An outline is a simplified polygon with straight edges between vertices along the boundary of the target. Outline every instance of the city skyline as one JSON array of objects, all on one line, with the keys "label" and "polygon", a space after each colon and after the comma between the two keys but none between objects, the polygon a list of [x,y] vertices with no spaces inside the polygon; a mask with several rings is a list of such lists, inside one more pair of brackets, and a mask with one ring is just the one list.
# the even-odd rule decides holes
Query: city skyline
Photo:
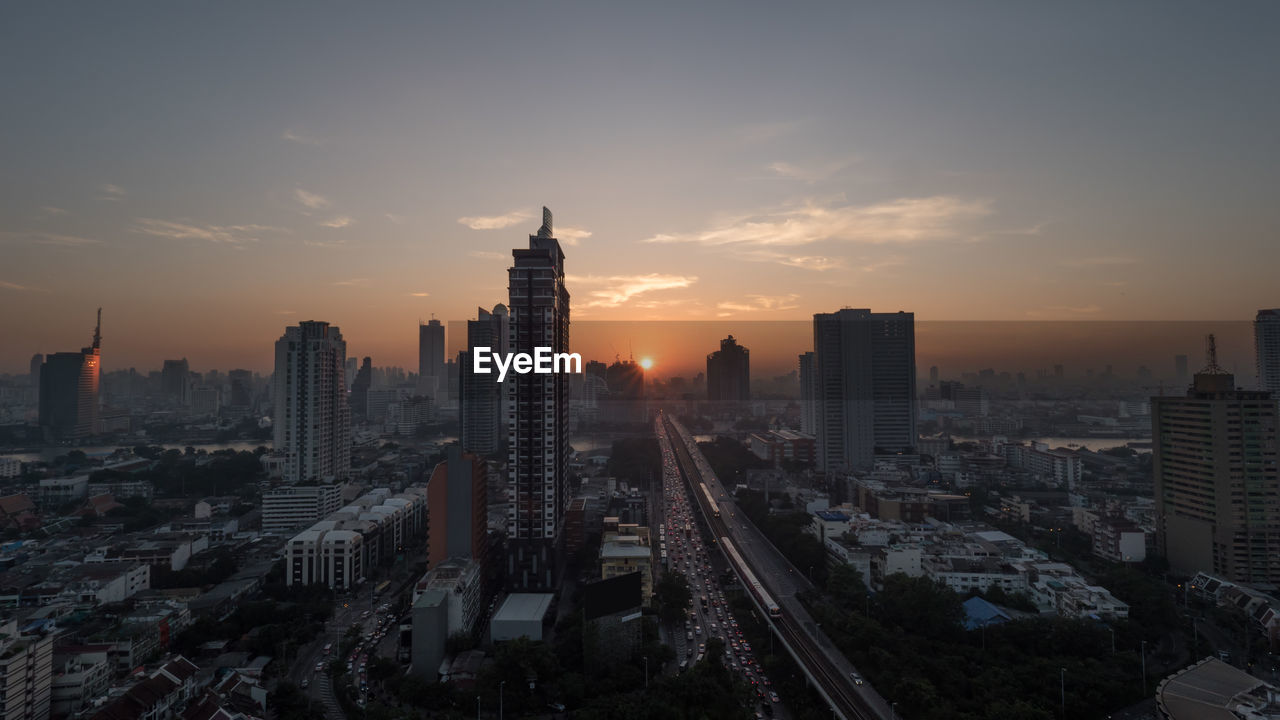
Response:
[{"label": "city skyline", "polygon": [[[938,3],[927,12],[814,4],[790,17],[749,7],[727,14],[712,6],[655,13],[626,8],[509,7],[502,26],[473,9],[311,9],[303,25],[283,6],[208,16],[188,8],[161,8],[139,21],[105,8],[24,7],[11,12],[1,53],[22,71],[5,80],[11,109],[0,181],[0,298],[4,303],[0,372],[20,372],[33,352],[51,352],[85,333],[87,308],[107,307],[111,340],[136,358],[250,356],[283,325],[320,317],[340,324],[372,357],[397,355],[404,326],[429,316],[460,318],[500,300],[509,231],[534,225],[541,203],[559,209],[562,240],[574,251],[575,316],[584,320],[801,319],[842,306],[908,309],[922,321],[1055,319],[1228,320],[1274,305],[1269,269],[1280,257],[1272,239],[1280,217],[1266,193],[1280,178],[1268,155],[1280,102],[1262,89],[1278,54],[1256,13],[1232,14],[1185,4],[1092,8],[1004,8],[996,15]],[[520,37],[569,37],[553,53],[526,54]],[[555,121],[512,110],[554,107]],[[339,47],[325,40],[340,30],[353,40]],[[237,55],[225,54],[225,36],[236,36]],[[655,106],[679,109],[655,122]]]}]

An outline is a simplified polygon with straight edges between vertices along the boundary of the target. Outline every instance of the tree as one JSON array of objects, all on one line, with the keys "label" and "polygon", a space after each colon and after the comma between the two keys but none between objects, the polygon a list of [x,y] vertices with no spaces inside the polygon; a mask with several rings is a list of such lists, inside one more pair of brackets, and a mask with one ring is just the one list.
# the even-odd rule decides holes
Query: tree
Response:
[{"label": "tree", "polygon": [[671,571],[664,574],[655,587],[655,599],[662,619],[666,622],[677,622],[683,618],[692,600],[692,594],[686,576],[678,571]]}]

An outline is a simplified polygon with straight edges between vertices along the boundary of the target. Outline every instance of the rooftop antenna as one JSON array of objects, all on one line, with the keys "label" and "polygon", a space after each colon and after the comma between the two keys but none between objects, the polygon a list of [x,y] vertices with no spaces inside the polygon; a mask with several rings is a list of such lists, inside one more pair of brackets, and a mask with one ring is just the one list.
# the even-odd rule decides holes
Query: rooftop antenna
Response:
[{"label": "rooftop antenna", "polygon": [[1211,333],[1206,336],[1206,357],[1207,367],[1201,372],[1204,374],[1228,374],[1217,364],[1216,337]]}]

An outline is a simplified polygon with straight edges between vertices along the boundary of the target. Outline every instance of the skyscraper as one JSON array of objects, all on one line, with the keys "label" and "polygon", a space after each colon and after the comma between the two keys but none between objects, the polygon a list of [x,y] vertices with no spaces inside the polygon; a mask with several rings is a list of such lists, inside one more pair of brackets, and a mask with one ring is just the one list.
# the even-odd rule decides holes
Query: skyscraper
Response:
[{"label": "skyscraper", "polygon": [[162,392],[167,398],[181,405],[190,405],[191,382],[189,364],[186,358],[181,359],[163,361],[161,378]]},{"label": "skyscraper", "polygon": [[359,370],[356,374],[351,386],[351,390],[349,399],[353,417],[363,420],[368,417],[368,396],[372,383],[373,370],[370,357],[365,356]]},{"label": "skyscraper", "polygon": [[874,313],[866,309],[843,309],[835,313],[814,315],[814,367],[816,376],[817,438],[821,467],[829,472],[871,468],[876,454],[888,455],[912,451],[916,441],[916,379],[913,313]]},{"label": "skyscraper", "polygon": [[738,344],[734,336],[730,335],[720,342],[720,349],[707,355],[706,368],[708,398],[711,402],[736,403],[750,402],[749,350]]},{"label": "skyscraper", "polygon": [[40,369],[39,422],[47,440],[55,441],[84,439],[97,431],[100,371],[101,312],[100,308],[91,346],[83,348],[78,352],[61,352],[49,354]]},{"label": "skyscraper", "polygon": [[[528,373],[507,377],[503,385],[507,422],[508,452],[508,540],[507,575],[510,587],[525,590],[548,590],[556,588],[557,556],[568,498],[568,397],[566,377],[561,373],[541,374]],[[552,233],[552,217],[549,209],[543,208],[543,222],[536,235],[529,236],[529,249],[513,249],[513,265],[509,270],[510,352],[534,353],[536,347],[548,347],[553,353],[568,352],[570,311],[569,294],[565,286],[564,253]]]},{"label": "skyscraper", "polygon": [[487,540],[487,476],[485,460],[471,453],[465,452],[459,444],[447,447],[445,461],[438,464],[431,473],[427,488],[427,504],[429,536],[428,549],[428,567],[433,568],[450,558],[467,558],[484,565]]},{"label": "skyscraper", "polygon": [[799,375],[801,406],[801,431],[812,436],[817,434],[817,380],[815,368],[815,356],[813,352],[807,352],[799,355]]},{"label": "skyscraper", "polygon": [[498,303],[491,312],[478,308],[477,319],[467,321],[467,350],[459,353],[461,441],[463,449],[485,455],[499,452],[505,437],[502,404],[502,388],[493,374],[476,374],[472,372],[471,352],[478,347],[489,347],[493,353],[508,353],[509,327],[507,307]]},{"label": "skyscraper", "polygon": [[1178,387],[1185,387],[1189,378],[1188,371],[1188,356],[1184,354],[1178,354],[1174,356],[1175,374],[1175,381]]},{"label": "skyscraper", "polygon": [[1280,492],[1280,476],[1277,469],[1277,406],[1270,392],[1236,390],[1233,376],[1218,368],[1211,354],[1209,367],[1196,375],[1185,396],[1152,397],[1153,461],[1158,543],[1173,569],[1189,575],[1203,570],[1235,582],[1280,583],[1280,506],[1275,504]]},{"label": "skyscraper", "polygon": [[1254,324],[1254,330],[1258,389],[1271,392],[1274,397],[1280,398],[1280,309],[1264,309],[1257,312]]},{"label": "skyscraper", "polygon": [[333,482],[345,479],[349,473],[351,445],[350,416],[345,380],[346,345],[338,328],[325,322],[306,321],[288,328],[276,344],[274,386],[274,450],[285,455],[283,479],[293,483],[311,480]]},{"label": "skyscraper", "polygon": [[247,411],[252,408],[254,396],[253,376],[251,371],[244,369],[233,369],[228,374],[230,387],[229,406],[239,411]]},{"label": "skyscraper", "polygon": [[445,373],[445,328],[439,320],[433,318],[427,323],[419,323],[419,360],[418,371],[419,379],[418,392],[434,399],[443,399],[443,394],[447,389],[447,377]]}]

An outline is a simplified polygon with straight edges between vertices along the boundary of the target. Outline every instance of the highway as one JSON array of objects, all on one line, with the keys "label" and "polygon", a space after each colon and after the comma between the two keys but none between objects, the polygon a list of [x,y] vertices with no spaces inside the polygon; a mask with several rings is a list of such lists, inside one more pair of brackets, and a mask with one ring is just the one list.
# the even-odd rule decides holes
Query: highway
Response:
[{"label": "highway", "polygon": [[[847,720],[894,720],[894,710],[869,684],[854,682],[861,676],[816,624],[796,597],[798,590],[813,588],[803,572],[792,566],[756,527],[748,521],[725,490],[686,430],[676,420],[664,416],[662,425],[697,506],[715,535],[729,537],[737,547],[749,568],[781,608],[781,616],[772,623],[784,645],[813,681],[836,715]],[[700,492],[700,483],[706,483],[710,497]],[[711,503],[715,503],[719,517],[712,511]]]}]

